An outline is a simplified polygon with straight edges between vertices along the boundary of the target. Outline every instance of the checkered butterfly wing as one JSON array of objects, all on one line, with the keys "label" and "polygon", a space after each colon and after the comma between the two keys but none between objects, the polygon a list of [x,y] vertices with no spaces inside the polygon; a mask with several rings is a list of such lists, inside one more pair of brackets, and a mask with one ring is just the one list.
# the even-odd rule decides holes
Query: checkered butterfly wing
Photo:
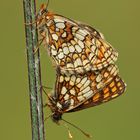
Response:
[{"label": "checkered butterfly wing", "polygon": [[72,112],[80,110],[91,107],[102,104],[102,103],[107,102],[113,99],[114,99],[124,93],[125,89],[126,89],[126,85],[122,79],[121,79],[119,75],[116,75],[108,84],[103,87],[104,88],[96,92],[95,93],[93,96],[79,106],[78,107],[71,110],[68,112]]},{"label": "checkered butterfly wing", "polygon": [[67,18],[60,15],[54,14],[50,12],[46,11],[42,8],[40,11],[41,15],[41,18],[37,18],[41,20],[39,20],[38,25],[39,35],[48,46],[47,48],[51,57],[52,57],[56,64],[56,65],[60,67],[61,71],[61,72],[70,71],[75,71],[78,73],[84,73],[84,71],[97,70],[99,70],[109,65],[114,63],[117,59],[118,54],[114,48],[107,42],[106,42],[101,33],[100,33],[91,27],[90,26],[79,23]]},{"label": "checkered butterfly wing", "polygon": [[100,71],[95,71],[97,72],[90,71],[84,74],[80,74],[67,76],[67,75],[59,73],[57,75],[57,79],[55,87],[55,92],[53,96],[53,100],[54,98],[56,103],[57,108],[63,112],[73,111],[73,110],[77,108],[81,105],[87,101],[95,95],[100,91],[113,80],[116,75],[117,75],[118,71],[117,67],[114,65],[109,65],[111,66],[107,67]]}]

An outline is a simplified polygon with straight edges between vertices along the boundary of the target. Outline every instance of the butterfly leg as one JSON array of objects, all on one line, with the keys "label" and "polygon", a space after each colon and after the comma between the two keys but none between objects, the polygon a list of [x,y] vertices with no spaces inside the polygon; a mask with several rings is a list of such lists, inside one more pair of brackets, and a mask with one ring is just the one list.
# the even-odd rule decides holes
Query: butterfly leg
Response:
[{"label": "butterfly leg", "polygon": [[69,138],[72,139],[73,137],[69,128],[66,123],[63,125],[66,129],[67,129]]},{"label": "butterfly leg", "polygon": [[51,107],[52,106],[48,103],[45,103],[43,106],[43,108],[47,107]]},{"label": "butterfly leg", "polygon": [[46,35],[47,37],[46,32],[41,32],[43,33],[39,33],[40,37],[39,42],[38,40],[37,46],[34,51],[34,55],[38,50],[39,48],[43,43],[44,47],[44,48],[48,48],[47,45],[48,47],[46,37]]},{"label": "butterfly leg", "polygon": [[39,23],[41,19],[38,18],[38,14],[36,14],[35,17],[35,21],[33,21],[29,23],[23,23],[27,26],[31,26],[29,25],[37,24],[38,21]]},{"label": "butterfly leg", "polygon": [[23,23],[27,26],[29,26],[37,23],[37,21],[35,21],[28,23]]},{"label": "butterfly leg", "polygon": [[37,44],[36,48],[34,49],[34,53],[35,55],[41,45],[45,38],[46,37],[44,37],[40,39]]},{"label": "butterfly leg", "polygon": [[51,89],[53,88],[46,86],[41,86],[42,88]]},{"label": "butterfly leg", "polygon": [[[41,86],[41,90],[43,91],[50,101],[54,101],[54,100],[51,96],[51,95],[46,92],[44,88],[51,89],[52,89],[52,88],[44,86]],[[51,107],[49,106],[52,106],[48,104],[47,106]]]},{"label": "butterfly leg", "polygon": [[52,89],[52,88],[45,86],[41,86],[40,88],[45,94],[49,99],[50,97],[50,95],[45,91],[45,87],[47,89]]}]

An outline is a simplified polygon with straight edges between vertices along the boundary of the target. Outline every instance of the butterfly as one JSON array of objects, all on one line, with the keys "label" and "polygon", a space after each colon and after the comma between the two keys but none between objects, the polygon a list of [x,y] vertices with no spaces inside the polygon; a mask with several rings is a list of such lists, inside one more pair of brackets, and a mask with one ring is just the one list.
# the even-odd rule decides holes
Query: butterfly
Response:
[{"label": "butterfly", "polygon": [[126,85],[123,80],[122,80],[118,74],[118,69],[116,66],[112,64],[105,68],[104,68],[100,71],[95,71],[97,72],[90,71],[86,73],[82,74],[76,74],[78,75],[73,74],[69,76],[58,72],[57,73],[55,88],[54,92],[55,93],[50,96],[50,106],[52,113],[52,120],[57,123],[61,120],[64,113],[77,111],[80,110],[98,105],[113,99],[121,95],[125,91]]},{"label": "butterfly", "polygon": [[61,72],[62,73],[66,74],[66,72],[73,74],[74,72],[79,73],[77,74],[84,73],[88,71],[94,71],[103,69],[103,68],[108,66],[116,61],[118,56],[118,52],[107,42],[102,34],[95,29],[87,25],[75,21],[65,17],[61,15],[55,14],[47,10],[47,5],[43,4],[42,5],[37,16],[37,27],[41,42],[43,42],[47,49],[51,57],[54,61],[56,65],[60,68]]},{"label": "butterfly", "polygon": [[119,75],[117,66],[114,64],[118,57],[118,53],[105,39],[102,33],[93,28],[88,25],[72,20],[61,15],[55,14],[47,10],[47,5],[42,4],[37,17],[37,23],[38,33],[40,38],[40,42],[44,44],[49,54],[54,61],[56,66],[56,81],[54,90],[53,94],[49,96],[49,106],[52,112],[51,117],[54,122],[59,124],[60,119],[72,125],[78,129],[84,134],[89,137],[89,135],[76,126],[68,122],[61,117],[65,113],[78,111],[84,109],[98,105],[111,100],[123,94],[126,88],[126,85]]}]

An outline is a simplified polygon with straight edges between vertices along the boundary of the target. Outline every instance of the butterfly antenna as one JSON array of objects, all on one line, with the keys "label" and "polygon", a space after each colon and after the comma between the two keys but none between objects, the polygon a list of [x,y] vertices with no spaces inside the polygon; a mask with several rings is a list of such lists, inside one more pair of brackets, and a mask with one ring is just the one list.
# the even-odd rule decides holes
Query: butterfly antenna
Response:
[{"label": "butterfly antenna", "polygon": [[47,0],[46,8],[48,8],[49,2],[51,1]]},{"label": "butterfly antenna", "polygon": [[[86,137],[91,138],[92,136],[84,131],[80,128],[73,124],[63,119],[62,118],[63,121],[69,124],[77,129],[83,133]],[[68,127],[68,132],[70,132],[70,131]],[[71,135],[72,137],[71,133],[69,133]]]},{"label": "butterfly antenna", "polygon": [[[48,98],[49,99],[53,101],[53,100],[44,89],[44,86],[41,86],[41,88],[45,94]],[[46,87],[46,88],[50,89],[47,87]]]},{"label": "butterfly antenna", "polygon": [[51,87],[45,86],[41,86],[44,88],[49,89],[53,89]]},{"label": "butterfly antenna", "polygon": [[65,122],[64,126],[68,131],[69,138],[72,139],[73,137],[71,133],[69,128]]},{"label": "butterfly antenna", "polygon": [[44,122],[48,120],[54,113],[52,113],[48,115],[44,120]]}]

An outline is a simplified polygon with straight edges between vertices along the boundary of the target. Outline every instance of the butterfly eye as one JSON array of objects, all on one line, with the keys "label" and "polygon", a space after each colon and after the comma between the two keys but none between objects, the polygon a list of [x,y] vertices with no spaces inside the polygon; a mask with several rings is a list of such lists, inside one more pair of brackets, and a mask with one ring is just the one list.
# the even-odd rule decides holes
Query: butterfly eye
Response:
[{"label": "butterfly eye", "polygon": [[52,116],[52,120],[55,122],[59,122],[57,121],[61,120],[62,117],[61,114],[56,112],[56,114],[55,112]]},{"label": "butterfly eye", "polygon": [[48,10],[46,9],[42,9],[38,12],[38,16],[43,16],[43,14],[48,12]]},{"label": "butterfly eye", "polygon": [[47,7],[47,5],[46,4],[42,4],[39,11],[37,15],[38,19],[39,17],[43,17],[44,13],[47,13],[48,12]]}]

